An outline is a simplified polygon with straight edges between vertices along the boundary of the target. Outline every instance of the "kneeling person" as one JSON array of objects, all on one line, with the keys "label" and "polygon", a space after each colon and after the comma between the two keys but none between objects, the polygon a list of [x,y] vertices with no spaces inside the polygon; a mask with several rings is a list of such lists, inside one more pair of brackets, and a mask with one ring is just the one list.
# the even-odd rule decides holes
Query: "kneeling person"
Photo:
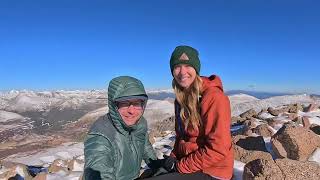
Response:
[{"label": "kneeling person", "polygon": [[148,97],[141,82],[137,79],[127,76],[121,76],[115,78],[110,81],[108,89],[108,102],[109,112],[104,116],[98,119],[92,126],[88,134],[84,144],[85,165],[84,176],[84,180],[99,179],[111,179],[128,180],[138,178],[140,171],[141,163],[143,159],[148,164],[152,160],[157,159],[149,141],[149,137],[147,131],[147,123],[143,116],[144,111]]}]

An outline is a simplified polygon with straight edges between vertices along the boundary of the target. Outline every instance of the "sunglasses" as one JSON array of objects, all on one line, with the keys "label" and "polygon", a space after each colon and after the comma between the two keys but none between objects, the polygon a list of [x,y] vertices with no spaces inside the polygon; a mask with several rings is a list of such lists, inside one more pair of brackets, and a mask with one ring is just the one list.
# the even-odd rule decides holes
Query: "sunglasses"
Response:
[{"label": "sunglasses", "polygon": [[145,102],[146,101],[140,100],[137,100],[133,101],[120,101],[116,102],[116,104],[119,110],[120,108],[124,109],[127,109],[132,106],[135,109],[139,110],[143,109]]}]

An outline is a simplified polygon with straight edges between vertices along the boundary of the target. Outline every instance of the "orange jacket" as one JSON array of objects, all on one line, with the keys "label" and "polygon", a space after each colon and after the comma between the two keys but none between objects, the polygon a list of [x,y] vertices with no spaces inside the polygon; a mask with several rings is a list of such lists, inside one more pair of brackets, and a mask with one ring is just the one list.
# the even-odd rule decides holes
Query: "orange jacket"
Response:
[{"label": "orange jacket", "polygon": [[190,173],[198,171],[201,171],[214,177],[221,179],[231,179],[233,172],[233,168],[234,158],[231,140],[230,126],[231,116],[230,103],[228,97],[224,95],[221,81],[219,77],[213,75],[209,77],[202,77],[203,83],[201,93],[202,91],[201,108],[201,116],[203,125],[200,131],[197,129],[193,129],[191,123],[186,132],[182,124],[183,133],[180,129],[177,120],[177,112],[176,115],[176,124],[175,122],[176,138],[174,148],[171,154],[171,156],[178,158],[177,169],[180,173]]}]

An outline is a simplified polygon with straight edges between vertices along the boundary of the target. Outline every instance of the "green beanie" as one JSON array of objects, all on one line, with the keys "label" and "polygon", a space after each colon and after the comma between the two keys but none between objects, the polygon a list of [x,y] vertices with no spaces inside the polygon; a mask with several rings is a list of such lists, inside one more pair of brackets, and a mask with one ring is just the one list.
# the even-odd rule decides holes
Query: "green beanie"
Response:
[{"label": "green beanie", "polygon": [[174,67],[179,64],[187,64],[193,67],[198,75],[199,75],[201,65],[200,62],[199,58],[199,54],[197,50],[189,46],[177,46],[173,52],[170,59],[170,65],[171,71],[173,74]]}]

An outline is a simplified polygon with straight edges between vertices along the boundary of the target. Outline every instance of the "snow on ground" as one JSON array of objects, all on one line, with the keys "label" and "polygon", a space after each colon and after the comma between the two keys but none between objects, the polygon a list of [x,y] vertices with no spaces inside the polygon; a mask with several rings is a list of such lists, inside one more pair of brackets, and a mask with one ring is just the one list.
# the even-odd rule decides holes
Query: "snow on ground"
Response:
[{"label": "snow on ground", "polygon": [[320,125],[320,109],[318,109],[318,110],[310,112],[299,112],[298,115],[300,116],[304,116],[309,117],[310,124],[315,124]]},{"label": "snow on ground", "polygon": [[233,103],[234,105],[236,104],[248,102],[260,100],[257,98],[249,95],[243,94],[235,94],[237,95],[233,95],[229,96],[229,99],[232,105]]},{"label": "snow on ground", "polygon": [[[66,143],[54,148],[47,149],[39,152],[33,152],[19,153],[8,157],[3,161],[8,161],[20,163],[28,165],[39,165],[47,167],[56,159],[69,160],[73,159],[84,160],[83,149],[83,143]],[[263,108],[272,107],[276,107],[287,104],[296,103],[311,103],[315,101],[306,95],[282,96],[269,98],[261,100],[257,100],[251,97],[244,95],[235,95],[230,97],[230,99],[233,103],[233,115],[241,113],[249,109],[254,108],[257,112]],[[167,101],[151,100],[148,101],[145,116],[148,120],[162,120],[173,115],[174,111],[173,104]],[[167,135],[163,137],[156,137],[153,146],[157,154],[157,158],[161,158],[165,155],[169,155],[172,149],[172,145],[175,138],[171,132],[167,132]],[[83,170],[84,163],[75,163],[74,171],[70,172],[61,171],[48,175],[46,179],[54,180],[59,179],[69,179],[67,180],[79,179]],[[53,93],[45,92],[41,94],[38,94],[39,98],[57,97],[58,95],[78,97],[80,94],[85,93],[80,91],[64,92],[61,91]],[[310,112],[299,112],[298,116],[308,116],[311,124],[320,124],[320,110]],[[243,168],[245,164],[236,160],[234,162],[234,180],[242,180]],[[23,117],[18,114],[4,111],[0,111],[0,122],[5,121],[5,119],[14,119]],[[101,115],[107,111],[107,107],[103,107],[87,114],[83,117],[90,118]],[[288,117],[283,116],[279,116],[274,119],[280,123],[273,129],[274,133],[281,128],[282,123],[289,121]],[[320,148],[319,147],[313,154],[308,161],[314,161],[320,164]],[[274,156],[271,146],[270,137],[264,138],[267,150]],[[19,96],[19,93],[14,91],[8,96],[15,98]],[[259,115],[264,118],[270,118],[274,116],[266,113]],[[263,122],[256,120],[257,126]],[[98,96],[99,92],[91,92],[94,94]],[[5,170],[4,168],[0,169],[0,173]],[[34,95],[32,92],[27,95]],[[77,105],[77,100],[73,101]],[[28,99],[22,99],[23,102]],[[16,169],[17,172],[22,170]],[[33,100],[31,104],[35,104]]]},{"label": "snow on ground", "polygon": [[308,160],[308,161],[312,161],[317,162],[320,166],[320,148],[317,148],[313,153],[309,159]]},{"label": "snow on ground", "polygon": [[172,114],[174,111],[173,103],[168,102],[170,101],[156,100],[151,99],[147,101],[146,111],[151,110],[161,110],[163,113],[168,114]]},{"label": "snow on ground", "polygon": [[301,95],[294,95],[278,96],[265,99],[247,102],[235,104],[231,104],[232,116],[237,116],[246,111],[253,108],[256,112],[258,112],[265,108],[272,107],[274,108],[279,106],[284,105],[295,103],[306,104],[314,103],[316,101],[309,96],[310,95],[303,94]]},{"label": "snow on ground", "polygon": [[56,91],[49,91],[37,92],[24,90],[22,91],[12,91],[4,93],[0,93],[0,109],[2,110],[18,112],[33,111],[42,111],[47,109],[51,107],[59,107],[60,109],[67,108],[76,108],[80,106],[84,105],[88,103],[94,103],[100,101],[104,101],[106,98],[106,91],[102,90],[82,91],[77,90],[73,91],[62,91],[64,90]]},{"label": "snow on ground", "polygon": [[170,101],[156,100],[151,99],[149,100],[148,100],[146,108],[143,116],[145,117],[148,123],[149,127],[154,123],[158,121],[163,120],[170,117],[174,115],[174,104],[169,102]]},{"label": "snow on ground", "polygon": [[234,160],[234,167],[233,176],[233,180],[242,180],[242,177],[244,169],[245,163],[244,163],[240,161]]},{"label": "snow on ground", "polygon": [[11,155],[3,160],[13,162],[36,166],[48,165],[52,163],[55,159],[69,160],[75,157],[77,157],[83,155],[83,147],[84,149],[83,143],[66,143],[57,147],[44,150],[40,152],[32,154],[30,154],[30,152],[23,153],[19,153],[14,155]]},{"label": "snow on ground", "polygon": [[7,112],[7,111],[0,110],[0,123],[2,122],[11,121],[9,120],[23,119],[24,117],[19,114],[11,112]]},{"label": "snow on ground", "polygon": [[265,112],[261,113],[259,116],[259,118],[264,119],[273,118],[274,116],[269,113]]}]

